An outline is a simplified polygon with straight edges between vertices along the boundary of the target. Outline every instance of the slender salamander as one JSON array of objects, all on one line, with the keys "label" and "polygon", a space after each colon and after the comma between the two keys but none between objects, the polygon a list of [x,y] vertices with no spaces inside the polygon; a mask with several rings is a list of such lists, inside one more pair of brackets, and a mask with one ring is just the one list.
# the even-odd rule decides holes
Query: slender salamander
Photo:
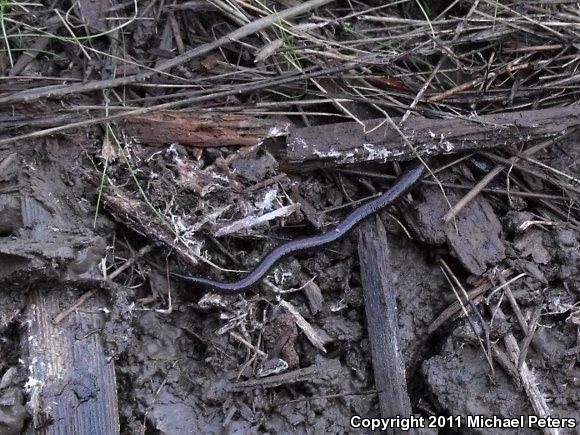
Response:
[{"label": "slender salamander", "polygon": [[322,247],[342,238],[366,218],[391,205],[399,198],[411,189],[424,175],[425,167],[421,162],[413,166],[399,178],[393,186],[383,194],[355,209],[335,228],[324,233],[305,238],[294,240],[283,244],[270,251],[254,269],[239,280],[228,282],[222,282],[200,277],[171,273],[173,277],[192,284],[202,289],[225,295],[232,295],[244,292],[259,282],[282,258],[295,253]]}]

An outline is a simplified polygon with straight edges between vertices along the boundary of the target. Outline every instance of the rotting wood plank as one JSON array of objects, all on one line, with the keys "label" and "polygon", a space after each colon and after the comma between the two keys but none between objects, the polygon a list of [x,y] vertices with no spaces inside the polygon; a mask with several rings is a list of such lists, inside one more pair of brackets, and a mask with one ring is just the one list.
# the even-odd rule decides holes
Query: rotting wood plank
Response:
[{"label": "rotting wood plank", "polygon": [[[411,117],[401,129],[412,146],[421,155],[437,155],[485,149],[516,144],[523,140],[529,141],[560,133],[572,127],[580,125],[580,105],[479,116],[468,119],[464,118],[446,119],[430,119],[419,117]],[[295,129],[289,133],[286,148],[280,157],[282,169],[287,171],[311,169],[344,165],[373,161],[408,160],[414,158],[416,152],[404,142],[399,133],[388,124],[385,119],[365,120],[365,130],[359,123],[353,122],[340,123]],[[392,118],[398,124],[399,118]]]},{"label": "rotting wood plank", "polygon": [[36,433],[44,435],[58,435],[73,434],[80,435],[119,434],[119,423],[114,362],[105,357],[98,332],[103,326],[103,313],[99,310],[103,305],[97,294],[83,305],[82,309],[77,310],[57,325],[53,324],[52,319],[71,303],[81,293],[73,289],[58,289],[42,290],[35,289],[30,292],[27,308],[28,328],[29,378],[26,386],[30,389],[33,426]]},{"label": "rotting wood plank", "polygon": [[[439,246],[447,244],[466,270],[475,275],[482,275],[489,267],[502,261],[505,257],[505,243],[501,237],[502,226],[491,205],[485,197],[480,195],[464,207],[452,222],[444,223],[443,217],[449,208],[441,190],[434,186],[422,186],[415,196],[415,200],[412,205],[402,203],[400,207],[412,232],[419,240],[432,246]],[[457,191],[449,191],[446,198],[452,204],[458,203],[463,196]],[[444,182],[454,181],[449,174],[441,174],[440,179]]]},{"label": "rotting wood plank", "polygon": [[185,145],[200,147],[217,147],[234,145],[247,146],[254,145],[268,137],[275,137],[286,133],[290,125],[289,122],[272,121],[249,116],[225,113],[193,111],[161,111],[129,117],[124,120],[124,127],[128,134],[144,143],[157,145],[175,142]]},{"label": "rotting wood plank", "polygon": [[[359,235],[358,248],[360,261],[361,275],[368,329],[376,387],[379,397],[381,416],[387,418],[399,416],[406,417],[411,415],[411,407],[406,385],[405,368],[398,342],[397,310],[391,270],[386,231],[379,217],[365,221],[359,229]],[[398,433],[391,429],[386,433]]]},{"label": "rotting wood plank", "polygon": [[[148,212],[141,201],[130,197],[120,187],[109,185],[102,192],[103,201],[104,205],[114,219],[125,225],[148,239],[161,242],[175,253],[184,263],[194,267],[198,266],[199,262],[194,253],[175,240],[175,235],[168,230],[166,226],[148,218]],[[89,180],[98,186],[96,175]]]}]

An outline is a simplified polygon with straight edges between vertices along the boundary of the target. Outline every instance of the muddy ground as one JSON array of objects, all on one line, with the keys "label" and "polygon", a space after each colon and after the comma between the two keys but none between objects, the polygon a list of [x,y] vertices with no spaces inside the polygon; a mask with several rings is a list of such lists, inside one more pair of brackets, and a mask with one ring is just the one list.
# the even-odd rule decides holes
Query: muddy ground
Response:
[{"label": "muddy ground", "polygon": [[[221,433],[352,433],[351,416],[381,417],[365,301],[359,253],[364,249],[356,230],[336,244],[286,258],[257,287],[237,296],[218,296],[170,278],[170,271],[228,281],[253,268],[275,245],[330,230],[358,205],[386,190],[418,154],[429,161],[430,175],[379,217],[387,229],[390,285],[397,303],[398,340],[413,414],[426,417],[539,415],[575,419],[577,427],[559,433],[580,434],[580,184],[578,4],[568,1],[315,1],[57,1],[50,3],[0,2],[0,246],[0,434],[90,433],[154,434]],[[556,433],[529,427],[514,430],[448,427],[424,433]],[[449,211],[474,190],[478,193],[452,217]]]},{"label": "muddy ground", "polygon": [[[137,261],[113,282],[102,281],[103,264],[111,271],[121,260],[151,241],[102,214],[93,226],[96,189],[86,169],[87,153],[71,141],[49,140],[0,156],[13,162],[2,175],[1,267],[2,285],[2,391],[0,421],[4,434],[30,430],[30,376],[27,355],[27,301],[31,290],[76,295],[98,288],[96,309],[100,314],[99,336],[109,357],[114,358],[122,433],[275,432],[348,433],[351,415],[378,416],[377,404],[356,251],[356,234],[325,250],[285,261],[271,277],[277,288],[300,288],[300,274],[316,277],[323,301],[314,308],[302,291],[280,294],[266,287],[242,296],[198,300],[203,295],[184,285],[167,281],[163,268],[177,265],[162,245],[155,245],[146,260]],[[521,198],[480,197],[471,207],[484,210],[489,221],[483,226],[467,218],[450,237],[441,230],[441,215],[447,210],[435,187],[421,186],[413,195],[413,202],[380,215],[387,228],[397,295],[400,340],[413,410],[423,415],[495,415],[506,417],[534,412],[520,383],[495,363],[493,373],[478,341],[483,334],[475,314],[431,329],[436,318],[456,299],[436,259],[442,256],[467,283],[475,284],[468,269],[498,284],[497,271],[510,270],[512,275],[527,274],[509,286],[525,316],[541,306],[541,317],[525,358],[554,416],[579,418],[580,392],[578,362],[579,234],[565,221],[545,221]],[[493,314],[504,294],[498,292],[478,306],[488,323],[493,346],[510,331],[520,342],[524,337],[512,311],[504,305],[505,318]],[[308,186],[299,192],[313,204],[341,205],[344,193],[328,182],[330,174],[307,178],[291,176],[289,181]],[[574,138],[544,157],[549,165],[578,175],[579,146]],[[304,317],[324,343],[325,353],[314,347],[279,300],[286,300]],[[258,151],[237,167],[252,166],[253,184],[268,177],[269,154]],[[273,241],[258,237],[249,251],[231,251],[241,264],[253,264]],[[264,360],[254,346],[267,352],[267,360],[282,358],[289,367],[268,377],[257,377],[264,369]],[[353,178],[341,181],[353,194],[366,188]],[[288,225],[276,231],[287,238],[305,230]],[[450,170],[442,176],[459,181],[469,168]],[[221,253],[210,256],[225,265],[231,260]],[[340,210],[325,218],[325,223],[340,219]],[[463,244],[469,243],[469,256],[462,255]],[[172,310],[167,310],[170,285]],[[522,230],[522,222],[537,222]],[[470,231],[468,242],[460,231]]]}]

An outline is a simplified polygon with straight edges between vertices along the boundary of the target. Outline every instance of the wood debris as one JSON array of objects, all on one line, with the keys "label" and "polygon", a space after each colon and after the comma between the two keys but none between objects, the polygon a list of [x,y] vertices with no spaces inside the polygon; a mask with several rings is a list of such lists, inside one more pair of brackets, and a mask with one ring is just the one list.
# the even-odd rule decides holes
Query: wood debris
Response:
[{"label": "wood debris", "polygon": [[128,134],[143,143],[154,145],[177,143],[184,145],[200,147],[245,146],[255,145],[267,138],[272,138],[286,134],[290,125],[289,123],[269,121],[264,119],[242,115],[216,112],[184,111],[169,111],[165,110],[143,115],[132,116],[124,120],[124,128]]}]

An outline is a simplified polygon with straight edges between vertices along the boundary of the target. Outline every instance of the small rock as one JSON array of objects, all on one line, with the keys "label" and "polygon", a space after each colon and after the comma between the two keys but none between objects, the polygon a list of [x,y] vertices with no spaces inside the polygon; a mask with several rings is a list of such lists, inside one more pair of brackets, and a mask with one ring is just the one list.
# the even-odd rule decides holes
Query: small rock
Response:
[{"label": "small rock", "polygon": [[204,401],[208,402],[209,404],[218,405],[223,403],[227,398],[230,390],[231,382],[227,379],[222,377],[218,379],[213,380],[209,380],[204,383],[203,392],[202,396]]},{"label": "small rock", "polygon": [[22,403],[22,395],[19,389],[15,388],[10,388],[0,395],[0,433],[4,435],[17,435],[21,433],[26,415],[26,411]]},{"label": "small rock", "polygon": [[574,247],[578,242],[576,236],[572,231],[566,229],[556,230],[556,241],[560,247]]}]

